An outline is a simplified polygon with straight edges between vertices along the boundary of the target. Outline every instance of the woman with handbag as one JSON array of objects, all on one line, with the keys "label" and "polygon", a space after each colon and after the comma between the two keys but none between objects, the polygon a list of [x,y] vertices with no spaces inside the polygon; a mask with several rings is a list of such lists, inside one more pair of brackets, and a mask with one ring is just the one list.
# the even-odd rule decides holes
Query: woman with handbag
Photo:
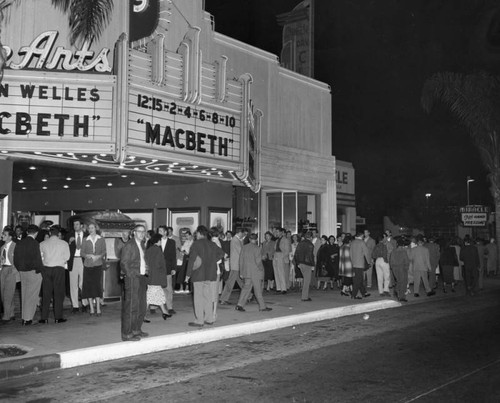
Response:
[{"label": "woman with handbag", "polygon": [[[104,238],[97,233],[98,229],[94,223],[88,224],[88,237],[83,241],[81,249],[81,255],[84,260],[83,281],[81,295],[83,299],[87,299],[89,308],[90,316],[101,316],[101,299],[103,295],[103,274],[104,264],[106,257],[106,244]],[[95,310],[94,308],[95,301]]]}]

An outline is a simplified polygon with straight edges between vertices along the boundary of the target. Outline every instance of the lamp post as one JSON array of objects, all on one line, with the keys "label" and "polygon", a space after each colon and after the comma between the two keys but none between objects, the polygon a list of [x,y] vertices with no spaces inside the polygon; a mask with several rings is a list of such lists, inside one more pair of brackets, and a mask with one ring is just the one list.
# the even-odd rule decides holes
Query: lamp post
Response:
[{"label": "lamp post", "polygon": [[468,185],[472,182],[474,182],[474,178],[473,180],[470,176],[467,176],[467,183],[466,181],[467,189],[467,205],[470,205],[470,188],[469,190],[470,185]]}]

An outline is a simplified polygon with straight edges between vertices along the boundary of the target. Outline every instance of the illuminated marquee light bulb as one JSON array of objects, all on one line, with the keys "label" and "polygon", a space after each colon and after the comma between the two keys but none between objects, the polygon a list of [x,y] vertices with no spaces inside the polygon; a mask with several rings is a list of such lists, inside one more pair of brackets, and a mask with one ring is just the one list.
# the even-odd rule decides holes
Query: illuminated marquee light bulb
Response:
[{"label": "illuminated marquee light bulb", "polygon": [[21,184],[25,182],[24,181],[23,179],[19,179],[18,182],[19,183]]}]

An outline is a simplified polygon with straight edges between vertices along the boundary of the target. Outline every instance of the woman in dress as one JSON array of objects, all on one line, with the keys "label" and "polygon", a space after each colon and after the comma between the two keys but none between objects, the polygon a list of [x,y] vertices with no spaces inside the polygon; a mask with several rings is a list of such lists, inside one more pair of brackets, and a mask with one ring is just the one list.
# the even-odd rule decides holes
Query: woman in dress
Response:
[{"label": "woman in dress", "polygon": [[330,278],[330,283],[332,291],[334,287],[333,285],[335,280],[338,284],[339,278],[339,247],[334,236],[330,234],[328,241],[328,245],[329,257],[327,267],[328,274]]},{"label": "woman in dress", "polygon": [[90,315],[94,315],[101,316],[101,305],[100,301],[103,295],[103,266],[106,256],[106,244],[104,238],[97,233],[97,227],[93,222],[88,225],[88,235],[82,243],[81,254],[84,260],[83,281],[81,295],[83,299],[87,299]]},{"label": "woman in dress", "polygon": [[264,241],[261,249],[262,253],[262,257],[264,268],[264,283],[266,286],[267,292],[274,288],[274,277],[273,260],[275,248],[275,241],[272,240],[273,236],[271,232],[267,231],[264,235]]},{"label": "woman in dress", "polygon": [[327,284],[329,280],[328,272],[327,267],[329,259],[328,243],[328,239],[324,234],[320,239],[320,246],[317,253],[316,260],[316,265],[315,269],[316,271],[317,285],[317,289],[320,289],[321,284],[323,281],[324,285],[323,290],[326,290]]},{"label": "woman in dress", "polygon": [[342,279],[342,285],[341,296],[351,296],[352,291],[353,277],[353,269],[351,260],[350,255],[350,250],[351,234],[345,234],[343,239],[343,243],[340,248],[339,267],[339,275]]},{"label": "woman in dress", "polygon": [[146,297],[148,306],[152,305],[160,307],[163,319],[166,320],[169,316],[165,305],[166,303],[166,297],[163,288],[167,287],[167,272],[165,260],[161,247],[161,235],[155,233],[147,242],[147,248],[145,252],[145,257],[148,267],[148,285]]}]

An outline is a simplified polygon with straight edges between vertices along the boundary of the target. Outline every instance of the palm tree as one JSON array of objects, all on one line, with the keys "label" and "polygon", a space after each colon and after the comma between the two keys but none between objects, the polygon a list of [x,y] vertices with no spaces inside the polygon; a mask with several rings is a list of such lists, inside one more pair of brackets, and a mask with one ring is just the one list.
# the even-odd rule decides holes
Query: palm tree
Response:
[{"label": "palm tree", "polygon": [[52,0],[52,5],[69,15],[69,25],[71,30],[70,41],[71,45],[81,45],[85,42],[88,42],[90,46],[94,40],[98,40],[106,27],[110,21],[112,13],[114,7],[113,0]]},{"label": "palm tree", "polygon": [[[71,32],[70,37],[70,41],[71,45],[76,45],[80,47],[83,43],[87,42],[90,46],[94,41],[99,39],[103,31],[110,21],[114,6],[113,0],[51,0],[53,6],[61,10],[69,16],[69,24]],[[0,28],[6,12],[14,3],[18,3],[22,0],[0,0]],[[6,60],[6,54],[0,40],[0,83],[3,77],[4,68]]]},{"label": "palm tree", "polygon": [[434,75],[425,82],[421,97],[421,103],[425,111],[430,112],[437,101],[443,103],[451,112],[468,130],[470,136],[479,151],[482,162],[489,172],[488,177],[490,184],[490,190],[495,203],[496,233],[498,238],[500,234],[500,112],[500,77],[483,72],[464,74],[449,72],[442,72]]}]

